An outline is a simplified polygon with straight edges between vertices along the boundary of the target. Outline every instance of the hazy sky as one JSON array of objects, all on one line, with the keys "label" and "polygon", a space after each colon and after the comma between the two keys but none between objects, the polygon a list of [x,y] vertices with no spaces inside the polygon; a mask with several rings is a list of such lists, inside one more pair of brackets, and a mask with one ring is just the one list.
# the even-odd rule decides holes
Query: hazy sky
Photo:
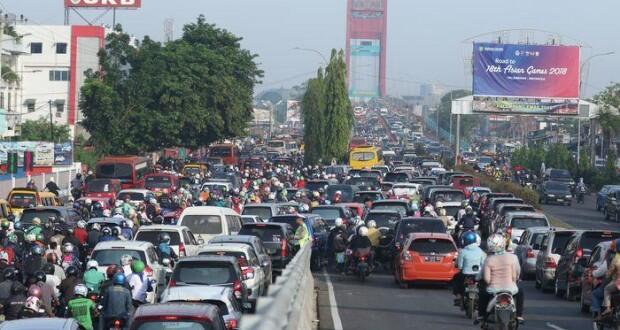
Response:
[{"label": "hazy sky", "polygon": [[[587,93],[592,94],[613,81],[620,81],[620,24],[617,18],[620,11],[620,0],[581,1],[577,0],[526,0],[514,1],[468,0],[388,0],[388,92],[394,94],[417,94],[419,81],[446,84],[446,88],[471,86],[470,78],[465,75],[464,57],[471,52],[469,44],[462,41],[477,35],[503,29],[530,28],[552,31],[567,37],[562,41],[589,45],[582,52],[582,59],[599,52],[616,51],[615,55],[597,58],[592,61]],[[346,0],[142,0],[143,8],[133,11],[118,11],[117,20],[129,32],[140,38],[146,34],[158,40],[163,40],[165,19],[174,18],[175,38],[180,35],[183,24],[194,20],[200,14],[204,14],[209,22],[214,23],[244,38],[243,46],[258,54],[261,67],[265,70],[264,85],[257,89],[295,85],[310,77],[321,63],[321,58],[316,54],[293,50],[294,47],[314,48],[328,56],[331,48],[343,48],[345,40]],[[18,14],[23,14],[36,24],[63,24],[63,0],[0,0],[6,10]],[[84,15],[92,19],[104,11],[83,10]],[[83,23],[77,14],[71,13],[72,24]],[[101,22],[111,25],[112,17],[111,12]]]}]

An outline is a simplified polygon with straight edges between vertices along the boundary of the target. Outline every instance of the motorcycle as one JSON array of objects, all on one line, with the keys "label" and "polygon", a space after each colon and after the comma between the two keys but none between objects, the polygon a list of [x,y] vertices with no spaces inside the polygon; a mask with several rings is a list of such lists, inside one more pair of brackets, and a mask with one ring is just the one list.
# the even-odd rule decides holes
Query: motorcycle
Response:
[{"label": "motorcycle", "polygon": [[[472,319],[474,318],[478,307],[479,291],[477,282],[475,276],[471,275],[467,275],[464,281],[465,289],[465,293],[462,298],[462,305],[465,311],[467,318]],[[478,268],[475,265],[474,268]]]},{"label": "motorcycle", "polygon": [[[490,320],[485,321],[482,326],[482,329],[511,330],[516,330],[518,327],[518,323],[516,313],[516,306],[514,296],[509,292],[498,292],[491,300],[487,306],[487,313],[488,311]],[[494,323],[494,327],[489,326],[490,322]]]},{"label": "motorcycle", "polygon": [[394,233],[387,228],[383,227],[378,229],[381,233],[380,240],[375,252],[375,268],[376,269],[380,267],[388,272],[391,272],[393,265],[393,253],[391,247],[394,239],[393,234]]},{"label": "motorcycle", "polygon": [[612,312],[603,317],[599,318],[597,315],[593,321],[593,330],[614,329],[620,329],[620,294],[615,294],[611,296],[611,306]]},{"label": "motorcycle", "polygon": [[126,328],[126,320],[122,318],[110,318],[106,319],[106,329],[117,330],[121,330]]},{"label": "motorcycle", "polygon": [[357,249],[357,251],[347,250],[347,254],[349,257],[350,262],[349,271],[354,274],[357,275],[361,282],[365,282],[366,277],[370,275],[371,269],[368,260],[370,256],[371,251],[370,247],[366,249]]}]

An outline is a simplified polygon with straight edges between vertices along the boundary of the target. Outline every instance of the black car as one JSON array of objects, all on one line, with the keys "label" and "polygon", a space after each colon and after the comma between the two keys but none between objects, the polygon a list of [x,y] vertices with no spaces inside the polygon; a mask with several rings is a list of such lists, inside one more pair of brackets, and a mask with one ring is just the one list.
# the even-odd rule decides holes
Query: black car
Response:
[{"label": "black car", "polygon": [[555,276],[555,293],[558,297],[562,296],[569,300],[577,297],[581,289],[581,277],[585,269],[586,262],[592,251],[597,244],[602,242],[614,240],[620,238],[620,232],[605,231],[599,230],[588,230],[584,231],[577,231],[568,241],[557,265]]},{"label": "black car", "polygon": [[424,217],[407,217],[409,218],[404,218],[396,224],[395,233],[395,246],[397,250],[401,248],[410,233],[446,233],[447,229],[442,220],[436,218]]},{"label": "black car", "polygon": [[244,224],[239,232],[239,235],[252,235],[258,237],[262,240],[264,245],[267,250],[272,262],[273,270],[281,272],[293,257],[293,241],[294,233],[291,225],[284,223],[247,223],[249,224]]},{"label": "black car", "polygon": [[611,191],[605,198],[603,210],[604,215],[606,220],[613,220],[620,223],[620,189],[615,191]]},{"label": "black car", "polygon": [[573,198],[570,186],[567,183],[558,181],[547,181],[540,185],[539,189],[540,203],[545,204],[551,203],[553,202],[563,204],[570,206]]},{"label": "black car", "polygon": [[62,218],[66,221],[64,223],[69,227],[75,227],[77,223],[81,218],[80,214],[74,209],[60,206],[56,207],[51,206],[49,207],[39,207],[24,209],[24,210],[19,220],[22,225],[26,228],[32,224],[32,220],[36,217],[40,219],[42,223],[48,222],[49,217],[55,216],[57,220],[58,219]]}]

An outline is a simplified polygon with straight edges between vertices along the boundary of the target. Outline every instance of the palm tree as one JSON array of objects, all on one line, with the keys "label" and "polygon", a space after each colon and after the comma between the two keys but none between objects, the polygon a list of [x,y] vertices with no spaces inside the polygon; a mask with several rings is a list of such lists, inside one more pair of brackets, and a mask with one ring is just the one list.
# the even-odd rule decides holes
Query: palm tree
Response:
[{"label": "palm tree", "polygon": [[[620,116],[613,110],[607,106],[604,106],[599,114],[598,120],[603,133],[603,138],[602,140],[604,144],[605,142],[603,155],[608,153],[611,145],[618,131],[620,131]],[[616,151],[614,147],[614,152]]]}]

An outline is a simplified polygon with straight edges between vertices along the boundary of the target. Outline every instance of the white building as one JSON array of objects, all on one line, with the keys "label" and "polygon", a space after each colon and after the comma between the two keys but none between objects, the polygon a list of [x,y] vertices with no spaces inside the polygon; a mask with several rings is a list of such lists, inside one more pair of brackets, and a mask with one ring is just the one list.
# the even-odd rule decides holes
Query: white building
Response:
[{"label": "white building", "polygon": [[[98,70],[98,52],[104,44],[104,28],[97,26],[51,26],[17,24],[14,29],[21,37],[18,41],[5,35],[2,42],[3,56],[1,61],[20,77],[17,82],[11,83],[4,81],[0,82],[0,110],[5,116],[0,115],[0,134],[7,136],[19,135],[19,126],[22,121],[44,118],[58,124],[70,124],[72,134],[75,134],[75,126],[82,118],[79,108],[79,92],[85,79],[84,72],[89,69]],[[7,46],[13,47],[13,51],[8,51]]]}]

